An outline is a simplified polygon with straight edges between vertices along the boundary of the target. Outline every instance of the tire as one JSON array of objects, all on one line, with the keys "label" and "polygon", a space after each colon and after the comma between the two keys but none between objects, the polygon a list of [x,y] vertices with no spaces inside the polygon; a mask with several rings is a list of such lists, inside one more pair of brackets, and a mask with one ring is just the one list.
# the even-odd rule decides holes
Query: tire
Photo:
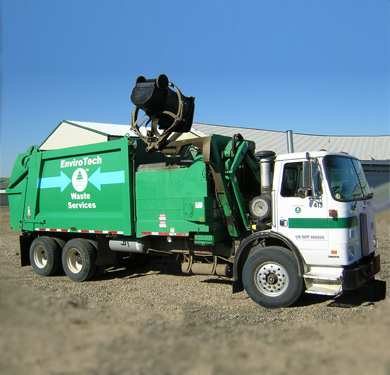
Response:
[{"label": "tire", "polygon": [[67,276],[72,280],[78,282],[89,280],[94,276],[96,269],[96,258],[97,256],[96,251],[92,245],[87,241],[83,239],[73,239],[68,241],[64,247],[62,254],[62,266]]},{"label": "tire", "polygon": [[275,247],[266,247],[262,250],[253,253],[247,260],[244,266],[243,273],[243,284],[246,292],[253,301],[266,308],[279,308],[289,306],[296,302],[303,292],[304,284],[303,279],[298,274],[298,266],[292,253],[288,250],[282,247],[273,246]]},{"label": "tire", "polygon": [[57,244],[60,248],[62,254],[62,249],[63,249],[66,243],[66,241],[62,239],[54,237],[53,238],[53,239]]},{"label": "tire", "polygon": [[29,255],[31,264],[33,269],[38,275],[45,276],[51,276],[55,274],[59,269],[61,262],[61,249],[55,240],[49,237],[36,237],[33,241],[30,247]]}]

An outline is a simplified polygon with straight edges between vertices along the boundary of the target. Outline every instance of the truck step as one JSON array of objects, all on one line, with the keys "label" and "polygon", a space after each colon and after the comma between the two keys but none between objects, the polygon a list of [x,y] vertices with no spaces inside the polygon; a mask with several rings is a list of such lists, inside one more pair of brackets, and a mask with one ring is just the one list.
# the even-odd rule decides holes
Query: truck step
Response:
[{"label": "truck step", "polygon": [[340,294],[342,290],[341,289],[341,285],[329,285],[315,284],[311,284],[311,286],[307,288],[305,292],[309,294],[315,294],[333,296]]},{"label": "truck step", "polygon": [[322,280],[324,281],[340,283],[342,279],[343,273],[343,268],[337,268],[331,267],[333,268],[325,267],[311,267],[310,270],[303,275],[305,279],[318,280]]},{"label": "truck step", "polygon": [[306,287],[306,293],[328,295],[333,296],[341,293],[342,289],[343,269],[341,268],[315,267],[311,267],[310,270],[303,275],[305,281]]}]

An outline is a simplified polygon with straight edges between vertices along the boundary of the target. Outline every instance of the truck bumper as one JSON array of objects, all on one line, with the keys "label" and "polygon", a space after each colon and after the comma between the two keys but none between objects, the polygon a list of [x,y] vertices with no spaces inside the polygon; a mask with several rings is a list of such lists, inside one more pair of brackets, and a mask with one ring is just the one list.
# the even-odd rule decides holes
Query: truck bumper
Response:
[{"label": "truck bumper", "polygon": [[342,287],[343,290],[349,290],[356,289],[363,285],[367,282],[373,277],[380,271],[380,256],[379,254],[372,257],[368,257],[363,260],[363,263],[359,263],[356,267],[352,268],[348,268],[344,270],[343,280]]}]

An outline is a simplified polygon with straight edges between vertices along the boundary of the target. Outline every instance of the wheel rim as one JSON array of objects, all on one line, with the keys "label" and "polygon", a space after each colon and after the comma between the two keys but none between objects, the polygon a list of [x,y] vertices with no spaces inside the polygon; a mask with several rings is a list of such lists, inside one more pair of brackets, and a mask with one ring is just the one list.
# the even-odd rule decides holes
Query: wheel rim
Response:
[{"label": "wheel rim", "polygon": [[41,269],[47,266],[48,260],[47,253],[43,246],[36,246],[36,247],[34,250],[34,262],[37,267]]},{"label": "wheel rim", "polygon": [[67,254],[67,265],[69,269],[71,272],[76,274],[80,272],[82,270],[83,266],[83,259],[81,253],[76,249],[70,249]]},{"label": "wheel rim", "polygon": [[267,262],[260,265],[257,269],[255,273],[255,283],[260,292],[268,296],[273,297],[277,297],[283,294],[287,289],[289,285],[289,279],[288,274],[284,267],[277,263],[273,262]]}]

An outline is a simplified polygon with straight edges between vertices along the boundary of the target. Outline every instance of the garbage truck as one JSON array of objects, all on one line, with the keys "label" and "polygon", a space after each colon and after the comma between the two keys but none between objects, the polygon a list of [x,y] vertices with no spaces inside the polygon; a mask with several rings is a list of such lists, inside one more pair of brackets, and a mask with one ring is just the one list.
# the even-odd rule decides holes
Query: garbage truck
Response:
[{"label": "garbage truck", "polygon": [[137,265],[151,254],[165,254],[180,258],[182,272],[188,274],[215,275],[232,279],[233,293],[245,291],[254,302],[265,308],[281,308],[294,304],[304,292],[332,296],[362,286],[381,270],[376,234],[373,198],[359,160],[352,155],[319,150],[278,155],[268,150],[256,151],[256,144],[236,133],[232,138],[216,134],[198,138],[182,137],[191,129],[194,111],[194,97],[186,97],[163,73],[156,79],[137,78],[130,98],[135,106],[132,116],[131,132],[120,139],[73,147],[44,151],[35,146],[17,157],[7,190],[12,228],[19,232],[21,266],[30,265],[39,276],[51,276],[62,270],[72,281],[83,282],[95,277],[109,265]]}]

